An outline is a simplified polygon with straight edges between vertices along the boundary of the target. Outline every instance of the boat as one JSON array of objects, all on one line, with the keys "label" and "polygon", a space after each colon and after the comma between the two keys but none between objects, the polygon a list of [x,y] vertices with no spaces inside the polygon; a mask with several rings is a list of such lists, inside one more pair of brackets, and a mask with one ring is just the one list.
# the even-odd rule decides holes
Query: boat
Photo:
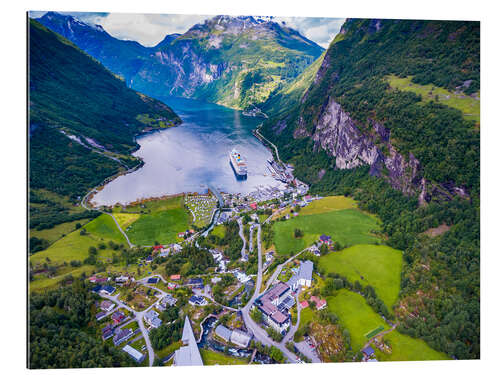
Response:
[{"label": "boat", "polygon": [[245,179],[247,176],[247,166],[245,158],[235,149],[233,149],[229,154],[229,160],[234,172],[239,179]]}]

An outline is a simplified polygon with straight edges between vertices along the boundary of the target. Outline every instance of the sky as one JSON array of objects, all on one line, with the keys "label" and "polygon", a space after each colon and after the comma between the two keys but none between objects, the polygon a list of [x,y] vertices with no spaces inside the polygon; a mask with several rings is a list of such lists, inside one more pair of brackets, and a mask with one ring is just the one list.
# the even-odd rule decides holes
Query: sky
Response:
[{"label": "sky", "polygon": [[[115,13],[60,12],[66,14],[70,14],[87,23],[99,24],[110,34],[116,38],[128,40],[134,40],[146,46],[153,46],[162,41],[167,34],[178,33],[184,33],[193,25],[213,16],[201,15],[159,14],[137,14]],[[301,34],[325,48],[327,48],[331,41],[339,31],[345,19],[341,18],[284,17],[273,17],[276,22],[285,22],[287,26],[298,30]],[[41,11],[31,11],[30,16],[34,18],[40,17],[47,12]]]}]

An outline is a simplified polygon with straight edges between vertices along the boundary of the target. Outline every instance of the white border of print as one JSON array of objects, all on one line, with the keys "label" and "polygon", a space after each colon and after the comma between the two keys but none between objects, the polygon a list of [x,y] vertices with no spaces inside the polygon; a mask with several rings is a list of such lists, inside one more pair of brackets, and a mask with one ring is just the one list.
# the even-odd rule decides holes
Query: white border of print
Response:
[{"label": "white border of print", "polygon": [[[495,189],[499,184],[497,143],[500,138],[496,109],[500,84],[496,70],[500,60],[498,46],[498,12],[492,2],[453,0],[422,0],[411,2],[392,0],[358,1],[284,1],[254,0],[240,3],[232,0],[161,2],[147,0],[135,1],[126,0],[116,1],[90,0],[75,2],[57,0],[27,1],[12,2],[3,6],[1,27],[2,47],[2,129],[5,140],[0,151],[3,164],[2,194],[1,239],[4,264],[0,275],[2,284],[2,340],[0,340],[1,366],[6,374],[29,373],[26,369],[26,283],[25,279],[26,259],[26,198],[25,194],[26,174],[26,132],[25,128],[26,98],[26,10],[96,11],[141,13],[210,14],[252,14],[256,15],[378,18],[481,20],[482,74],[481,80],[482,192],[482,213],[481,322],[481,361],[408,362],[363,364],[337,364],[265,366],[258,367],[259,372],[270,374],[280,371],[292,374],[302,372],[371,374],[426,374],[452,372],[456,374],[465,373],[491,373],[493,368],[498,368],[498,349],[499,326],[496,317],[499,310],[498,293],[498,237],[494,235],[498,220],[498,194]],[[250,375],[256,371],[256,366],[211,366],[202,368],[95,369],[43,371],[50,374],[132,374],[147,373],[200,374],[235,374]]]}]

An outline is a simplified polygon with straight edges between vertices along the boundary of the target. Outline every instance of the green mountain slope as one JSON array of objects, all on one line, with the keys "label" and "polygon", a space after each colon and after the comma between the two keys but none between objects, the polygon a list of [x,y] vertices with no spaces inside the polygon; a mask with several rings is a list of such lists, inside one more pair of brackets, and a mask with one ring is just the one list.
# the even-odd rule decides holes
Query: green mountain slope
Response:
[{"label": "green mountain slope", "polygon": [[30,135],[29,139],[30,165],[30,226],[35,227],[41,225],[46,228],[63,220],[68,221],[82,216],[82,212],[65,204],[61,204],[65,196],[74,200],[107,177],[127,167],[137,165],[140,161],[129,155],[137,146],[134,136],[142,131],[174,125],[181,121],[167,105],[131,90],[99,63],[57,34],[47,29],[36,21],[30,19],[29,30],[29,119]]},{"label": "green mountain slope", "polygon": [[[262,133],[279,147],[281,158],[295,165],[295,175],[311,184],[312,192],[353,195],[360,203],[360,207],[380,216],[390,246],[405,251],[400,298],[394,309],[402,332],[425,340],[433,348],[459,359],[479,358],[479,202],[480,196],[479,129],[470,116],[471,109],[456,99],[479,100],[479,22],[353,19],[345,22],[340,33],[331,44],[313,81],[299,101],[291,96],[289,109],[285,111],[279,109],[280,98],[270,112],[276,114],[264,123]],[[431,237],[426,230],[446,224],[449,229],[440,235]],[[404,80],[405,86],[398,89],[396,76]]]},{"label": "green mountain slope", "polygon": [[309,40],[293,29],[268,19],[249,17],[216,16],[192,27],[182,35],[175,34],[169,35],[155,47],[147,48],[113,38],[98,26],[86,24],[73,17],[50,12],[39,19],[45,26],[66,37],[100,61],[112,71],[123,76],[130,87],[156,97],[171,95],[196,98],[240,109],[263,103],[280,84],[289,82],[298,75],[322,53],[323,48]]},{"label": "green mountain slope", "polygon": [[304,95],[307,90],[313,82],[315,76],[323,61],[324,53],[311,64],[298,76],[290,82],[280,85],[259,108],[269,116],[276,116],[284,113],[290,110],[290,108],[297,104]]}]

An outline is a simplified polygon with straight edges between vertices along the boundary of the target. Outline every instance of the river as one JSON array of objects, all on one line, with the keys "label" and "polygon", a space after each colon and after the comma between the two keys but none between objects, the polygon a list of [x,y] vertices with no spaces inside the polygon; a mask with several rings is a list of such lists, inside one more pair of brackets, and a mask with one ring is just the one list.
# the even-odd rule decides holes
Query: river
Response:
[{"label": "river", "polygon": [[[179,126],[151,133],[138,137],[137,141],[141,147],[133,154],[143,159],[145,163],[143,167],[131,173],[118,177],[109,183],[93,197],[92,203],[98,205],[112,205],[118,203],[126,204],[139,199],[188,192],[206,192],[208,185],[216,187],[219,191],[231,193],[248,193],[255,190],[257,186],[278,186],[282,184],[271,177],[267,169],[267,159],[273,156],[250,132],[262,122],[261,118],[243,116],[241,112],[214,104],[190,99],[167,97],[159,99],[171,107],[181,118],[183,123]],[[229,163],[228,152],[235,147],[246,157],[248,166],[248,177],[245,181],[237,179]]]}]

